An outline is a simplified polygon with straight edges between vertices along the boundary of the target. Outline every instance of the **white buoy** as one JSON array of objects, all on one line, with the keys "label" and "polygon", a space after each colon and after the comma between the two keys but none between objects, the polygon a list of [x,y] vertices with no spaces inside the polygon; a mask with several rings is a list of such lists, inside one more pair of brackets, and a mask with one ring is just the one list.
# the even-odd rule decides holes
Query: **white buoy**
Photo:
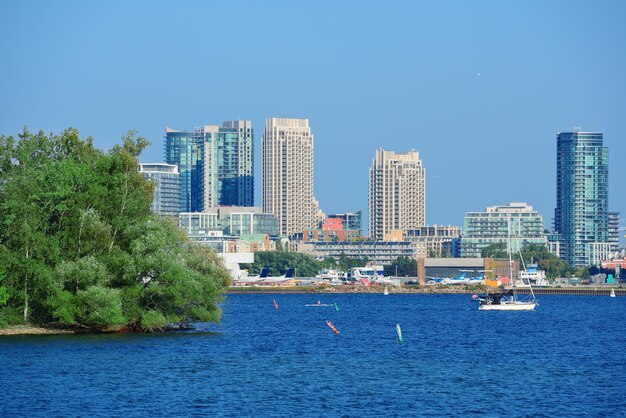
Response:
[{"label": "white buoy", "polygon": [[402,332],[399,324],[396,324],[396,331],[398,338],[399,343],[402,343],[403,341]]}]

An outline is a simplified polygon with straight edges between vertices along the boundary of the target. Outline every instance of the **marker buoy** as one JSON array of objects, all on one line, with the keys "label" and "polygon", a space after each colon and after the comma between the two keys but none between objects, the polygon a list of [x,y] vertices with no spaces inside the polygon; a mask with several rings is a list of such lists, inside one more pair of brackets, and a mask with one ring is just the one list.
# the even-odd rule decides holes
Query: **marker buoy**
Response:
[{"label": "marker buoy", "polygon": [[330,327],[335,334],[339,334],[339,332],[333,325],[329,320],[326,320],[326,324]]},{"label": "marker buoy", "polygon": [[273,303],[276,310],[278,310],[278,305],[276,301],[274,300],[273,299]]},{"label": "marker buoy", "polygon": [[336,311],[340,311],[339,310],[337,303],[335,302],[334,304]]},{"label": "marker buoy", "polygon": [[398,338],[399,343],[402,343],[403,341],[403,339],[401,329],[399,324],[396,324],[396,331]]}]

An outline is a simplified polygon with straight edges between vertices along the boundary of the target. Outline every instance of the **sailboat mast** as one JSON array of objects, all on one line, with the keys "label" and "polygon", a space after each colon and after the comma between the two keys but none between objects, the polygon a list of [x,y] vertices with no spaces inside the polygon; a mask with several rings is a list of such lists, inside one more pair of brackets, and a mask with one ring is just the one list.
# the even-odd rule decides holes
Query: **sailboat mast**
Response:
[{"label": "sailboat mast", "polygon": [[513,287],[513,278],[512,257],[511,252],[512,254],[511,244],[510,223],[510,214],[511,213],[507,214],[507,252],[509,260],[509,275],[510,285],[512,289]]},{"label": "sailboat mast", "polygon": [[511,215],[510,212],[507,216],[507,234],[508,238],[507,241],[508,245],[507,246],[509,261],[509,268],[510,288],[512,292],[512,299],[514,302],[517,301],[517,296],[513,276],[513,261],[512,254],[513,250],[511,240]]}]

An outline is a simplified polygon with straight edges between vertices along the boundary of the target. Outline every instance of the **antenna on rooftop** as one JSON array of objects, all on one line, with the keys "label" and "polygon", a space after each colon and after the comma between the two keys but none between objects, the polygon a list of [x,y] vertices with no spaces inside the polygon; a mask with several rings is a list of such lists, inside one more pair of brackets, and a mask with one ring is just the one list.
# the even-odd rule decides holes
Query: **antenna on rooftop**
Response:
[{"label": "antenna on rooftop", "polygon": [[582,128],[579,126],[574,126],[573,128],[574,132],[581,132]]}]

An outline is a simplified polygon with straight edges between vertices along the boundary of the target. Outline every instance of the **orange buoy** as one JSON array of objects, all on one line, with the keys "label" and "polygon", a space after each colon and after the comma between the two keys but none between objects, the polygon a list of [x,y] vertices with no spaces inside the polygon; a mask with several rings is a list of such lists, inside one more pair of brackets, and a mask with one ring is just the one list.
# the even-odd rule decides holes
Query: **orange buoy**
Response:
[{"label": "orange buoy", "polygon": [[335,334],[339,334],[339,332],[333,325],[329,320],[326,320],[326,324],[330,327]]},{"label": "orange buoy", "polygon": [[278,310],[278,305],[276,301],[274,300],[273,299],[273,303],[276,310]]}]

